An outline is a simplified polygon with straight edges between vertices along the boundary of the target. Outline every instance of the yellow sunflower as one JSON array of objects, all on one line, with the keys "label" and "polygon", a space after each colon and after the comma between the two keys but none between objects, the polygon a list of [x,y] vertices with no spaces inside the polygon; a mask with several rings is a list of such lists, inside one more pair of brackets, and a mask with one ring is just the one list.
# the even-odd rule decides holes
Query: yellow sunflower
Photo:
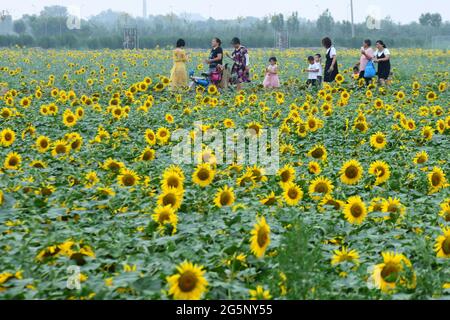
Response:
[{"label": "yellow sunflower", "polygon": [[309,156],[317,160],[326,161],[327,157],[327,153],[326,148],[322,145],[316,145],[308,152],[308,156]]},{"label": "yellow sunflower", "polygon": [[318,177],[311,181],[309,188],[309,194],[312,199],[317,201],[321,199],[325,196],[331,194],[334,188],[334,187],[331,180],[325,177]]},{"label": "yellow sunflower", "polygon": [[278,175],[280,178],[280,183],[282,186],[291,182],[295,179],[295,170],[291,165],[287,164],[285,166],[278,171]]},{"label": "yellow sunflower", "polygon": [[235,200],[235,196],[233,190],[234,189],[227,186],[222,187],[224,188],[220,188],[216,194],[214,201],[215,205],[220,208],[226,206],[232,206]]},{"label": "yellow sunflower", "polygon": [[442,169],[438,167],[434,167],[432,171],[428,174],[428,180],[430,188],[430,193],[434,193],[439,191],[441,189],[446,187],[447,185],[445,174]]},{"label": "yellow sunflower", "polygon": [[3,129],[0,133],[0,145],[2,145],[4,147],[8,147],[12,145],[14,143],[16,135],[14,131],[12,129],[6,128],[7,129]]},{"label": "yellow sunflower", "polygon": [[140,179],[136,172],[132,170],[124,168],[123,168],[117,178],[118,184],[122,187],[130,187],[134,186],[138,184]]},{"label": "yellow sunflower", "polygon": [[375,185],[379,185],[387,181],[390,177],[390,170],[389,166],[386,162],[382,161],[376,161],[371,164],[369,168],[368,173],[375,176],[376,178]]},{"label": "yellow sunflower", "polygon": [[208,283],[204,276],[205,272],[202,267],[187,261],[185,261],[178,266],[177,267],[177,273],[171,276],[167,277],[167,281],[169,286],[169,295],[172,295],[175,300],[198,300],[202,298],[207,289]]},{"label": "yellow sunflower", "polygon": [[356,160],[352,159],[352,160],[347,161],[342,167],[340,171],[340,178],[343,183],[349,185],[354,185],[358,183],[362,177],[363,175],[363,169],[360,163]]},{"label": "yellow sunflower", "polygon": [[192,178],[193,182],[201,187],[205,187],[212,183],[214,179],[216,172],[211,166],[212,165],[205,163],[203,163],[198,165],[192,176]]},{"label": "yellow sunflower", "polygon": [[153,220],[157,223],[158,223],[160,230],[164,229],[165,225],[169,224],[172,228],[172,234],[176,233],[177,224],[178,222],[178,218],[174,210],[171,205],[166,205],[168,206],[159,206],[155,208],[154,213],[152,216]]},{"label": "yellow sunflower", "polygon": [[370,143],[373,148],[378,149],[382,149],[386,146],[387,142],[387,140],[385,134],[381,132],[377,132],[370,137]]},{"label": "yellow sunflower", "polygon": [[293,206],[297,205],[301,200],[303,197],[303,192],[301,188],[299,186],[292,182],[290,182],[283,186],[283,197],[285,201],[288,205]]},{"label": "yellow sunflower", "polygon": [[8,153],[4,161],[4,168],[10,170],[17,170],[20,168],[22,159],[20,155],[21,154],[19,154],[15,152],[12,152]]},{"label": "yellow sunflower", "polygon": [[437,237],[434,249],[438,258],[450,258],[450,227],[447,227],[442,230],[443,234]]},{"label": "yellow sunflower", "polygon": [[262,258],[266,250],[270,243],[270,227],[267,223],[264,217],[260,217],[262,218],[258,218],[251,233],[250,245],[251,251],[257,258]]},{"label": "yellow sunflower", "polygon": [[340,250],[338,249],[334,250],[334,253],[332,257],[331,264],[335,265],[346,262],[351,262],[357,265],[359,264],[359,255],[357,251],[353,249],[351,250],[344,246]]},{"label": "yellow sunflower", "polygon": [[254,289],[250,289],[249,292],[250,296],[250,300],[268,300],[272,299],[272,297],[269,290],[265,290],[261,285],[259,285]]},{"label": "yellow sunflower", "polygon": [[157,201],[157,204],[164,207],[168,205],[169,205],[176,211],[180,208],[183,200],[183,191],[181,191],[171,187],[169,187],[160,194]]},{"label": "yellow sunflower", "polygon": [[367,211],[366,206],[361,197],[357,196],[353,196],[349,198],[348,198],[347,202],[344,207],[344,215],[348,222],[352,224],[361,224],[365,219],[367,215]]},{"label": "yellow sunflower", "polygon": [[[397,285],[405,285],[412,288],[415,287],[415,275],[412,269],[411,261],[402,254],[398,254],[393,252],[382,252],[383,262],[374,266],[370,280],[375,286],[377,288],[386,293],[391,293],[395,289]],[[409,268],[409,274],[404,271]]]}]

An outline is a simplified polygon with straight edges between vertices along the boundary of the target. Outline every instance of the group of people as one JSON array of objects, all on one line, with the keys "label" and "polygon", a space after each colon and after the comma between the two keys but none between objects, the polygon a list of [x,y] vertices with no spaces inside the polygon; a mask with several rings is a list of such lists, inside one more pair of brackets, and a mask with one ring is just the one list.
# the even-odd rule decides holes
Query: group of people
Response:
[{"label": "group of people", "polygon": [[[358,74],[359,78],[364,79],[367,85],[372,82],[372,78],[376,75],[380,84],[384,85],[389,78],[391,66],[390,63],[390,53],[383,41],[379,40],[376,43],[376,51],[373,50],[371,40],[365,39],[360,51],[361,55],[359,62],[354,66],[354,73]],[[325,54],[326,60],[324,69],[322,65],[322,56],[319,52],[313,56],[308,57],[308,67],[305,71],[308,73],[307,86],[313,86],[320,87],[323,82],[333,82],[338,74],[337,49],[333,46],[331,38],[327,37],[322,40],[322,45],[326,50]],[[227,52],[225,56],[232,60],[231,75],[229,79],[230,84],[236,85],[237,90],[241,90],[244,83],[250,82],[250,63],[248,49],[242,45],[240,39],[236,37],[230,42],[234,49],[230,56]],[[187,86],[189,81],[186,66],[188,59],[185,50],[185,40],[179,39],[173,52],[174,65],[171,71],[170,82],[171,89],[174,89]],[[224,52],[221,46],[223,42],[218,38],[213,38],[211,42],[211,49],[208,58],[203,61],[208,65],[208,70],[206,74],[212,77],[217,74],[224,72],[226,68],[223,63],[224,57]],[[278,62],[276,57],[270,57],[263,83],[264,88],[276,88],[280,87],[279,71]],[[369,66],[372,68],[374,63],[378,64],[378,72],[368,72]]]}]

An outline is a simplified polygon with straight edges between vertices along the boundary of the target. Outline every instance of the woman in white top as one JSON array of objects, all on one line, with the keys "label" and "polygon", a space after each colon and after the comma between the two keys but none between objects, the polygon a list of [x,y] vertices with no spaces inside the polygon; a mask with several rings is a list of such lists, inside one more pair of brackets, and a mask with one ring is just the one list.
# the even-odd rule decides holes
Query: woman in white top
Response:
[{"label": "woman in white top", "polygon": [[391,68],[390,59],[390,53],[383,41],[379,40],[376,43],[376,45],[377,49],[375,53],[375,57],[372,62],[378,63],[378,69],[377,76],[378,74],[379,84],[384,85],[386,81],[389,77]]}]

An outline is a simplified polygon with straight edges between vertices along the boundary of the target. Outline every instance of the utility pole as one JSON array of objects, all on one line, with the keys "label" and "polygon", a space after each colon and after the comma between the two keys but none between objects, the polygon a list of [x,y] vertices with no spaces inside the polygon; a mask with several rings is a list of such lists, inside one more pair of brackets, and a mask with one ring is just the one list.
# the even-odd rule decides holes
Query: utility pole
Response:
[{"label": "utility pole", "polygon": [[355,34],[354,19],[354,13],[353,4],[353,0],[350,0],[351,12],[351,26],[352,38],[355,38]]}]

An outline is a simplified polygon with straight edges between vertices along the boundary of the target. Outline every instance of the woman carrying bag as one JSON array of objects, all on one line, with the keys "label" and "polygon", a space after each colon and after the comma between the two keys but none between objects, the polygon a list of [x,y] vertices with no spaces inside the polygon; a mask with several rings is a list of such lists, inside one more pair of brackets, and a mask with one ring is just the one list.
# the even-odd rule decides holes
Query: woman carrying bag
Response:
[{"label": "woman carrying bag", "polygon": [[363,41],[363,45],[361,48],[361,55],[359,65],[360,70],[359,79],[364,78],[367,87],[367,85],[369,85],[372,80],[373,77],[375,77],[376,73],[372,60],[374,56],[374,52],[372,48],[371,47],[371,40],[367,39]]}]

